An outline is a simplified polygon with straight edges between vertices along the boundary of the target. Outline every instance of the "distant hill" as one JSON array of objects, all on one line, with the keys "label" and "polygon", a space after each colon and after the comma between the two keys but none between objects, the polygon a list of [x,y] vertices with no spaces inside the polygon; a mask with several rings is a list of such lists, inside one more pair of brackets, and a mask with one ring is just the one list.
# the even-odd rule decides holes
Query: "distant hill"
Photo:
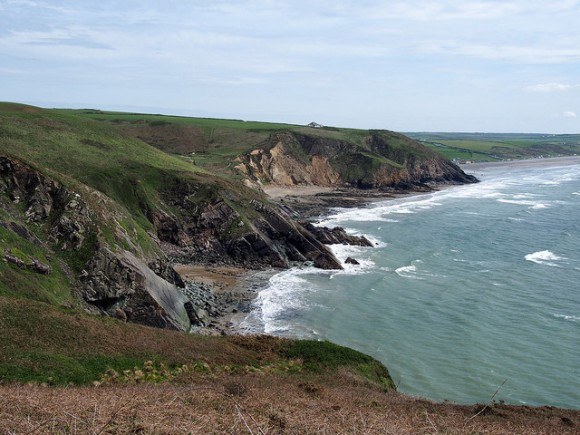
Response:
[{"label": "distant hill", "polygon": [[429,147],[447,158],[462,161],[494,161],[518,159],[541,158],[576,155],[580,155],[580,134],[535,134],[513,133],[448,133],[426,132],[411,132],[405,134]]},{"label": "distant hill", "polygon": [[[363,188],[373,188],[413,190],[413,186],[428,183],[474,182],[472,178],[428,148],[408,137],[388,130],[366,130],[330,127],[312,123],[306,126],[249,121],[183,117],[129,113],[108,112],[86,109],[73,111],[67,110],[58,112],[77,115],[114,126],[117,130],[171,154],[185,156],[196,165],[218,173],[236,178],[245,177],[268,184],[299,185],[349,186]],[[273,173],[285,174],[273,177]]]}]

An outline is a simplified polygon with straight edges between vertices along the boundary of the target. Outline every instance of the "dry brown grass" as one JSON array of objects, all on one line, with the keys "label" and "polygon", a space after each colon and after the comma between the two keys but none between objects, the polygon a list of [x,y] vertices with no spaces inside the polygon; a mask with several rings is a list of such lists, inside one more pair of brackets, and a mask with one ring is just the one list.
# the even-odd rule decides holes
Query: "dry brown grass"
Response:
[{"label": "dry brown grass", "polygon": [[[491,404],[487,407],[439,404],[386,390],[379,377],[386,375],[361,354],[325,343],[296,342],[270,337],[231,336],[227,337],[203,337],[153,329],[85,315],[71,310],[59,310],[44,304],[0,298],[0,368],[9,373],[26,365],[28,375],[38,372],[48,375],[57,363],[70,360],[88,365],[93,359],[114,356],[129,356],[142,365],[149,356],[157,356],[168,364],[191,364],[204,360],[212,370],[187,370],[171,380],[158,384],[105,384],[98,387],[87,386],[45,387],[36,384],[0,383],[0,433],[286,433],[490,433],[553,434],[580,433],[580,412],[547,407],[537,408]],[[63,364],[59,372],[64,378],[71,377]],[[95,376],[105,372],[106,363]]]},{"label": "dry brown grass", "polygon": [[57,388],[21,385],[8,385],[0,387],[0,427],[3,433],[251,433],[255,434],[288,433],[365,433],[398,434],[437,433],[556,434],[577,433],[580,429],[580,412],[563,410],[549,407],[537,408],[496,405],[472,419],[481,407],[438,404],[392,392],[386,393],[378,389],[339,375],[329,379],[302,381],[298,378],[258,374],[238,375],[223,374],[216,377],[201,375],[187,383],[173,384]]}]

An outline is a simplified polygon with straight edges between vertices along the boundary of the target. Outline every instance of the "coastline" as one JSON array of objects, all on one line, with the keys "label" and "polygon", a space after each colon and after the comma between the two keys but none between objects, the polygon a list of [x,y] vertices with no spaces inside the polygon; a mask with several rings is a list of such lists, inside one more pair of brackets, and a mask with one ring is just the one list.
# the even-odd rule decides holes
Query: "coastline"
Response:
[{"label": "coastline", "polygon": [[[242,326],[254,308],[254,303],[260,292],[268,286],[271,277],[285,270],[272,268],[263,270],[252,270],[233,266],[176,265],[176,269],[185,281],[204,285],[214,296],[219,314],[210,316],[209,324],[202,327],[196,327],[193,332],[209,335],[234,335],[259,332]],[[349,208],[362,207],[375,203],[405,197],[412,197],[447,189],[455,186],[440,184],[424,191],[388,192],[373,190],[368,191],[350,188],[336,188],[313,186],[267,187],[263,190],[270,198],[287,212],[300,220],[311,221],[327,215],[332,208]],[[496,168],[504,168],[508,170],[516,168],[542,168],[580,164],[580,156],[570,156],[552,158],[476,163],[461,165],[463,170],[471,172]]]},{"label": "coastline", "polygon": [[540,168],[544,167],[565,166],[580,164],[580,156],[566,156],[562,157],[540,158],[515,160],[490,162],[472,163],[463,164],[459,165],[463,170],[471,172],[474,170],[481,170],[495,168],[531,168],[536,167]]}]

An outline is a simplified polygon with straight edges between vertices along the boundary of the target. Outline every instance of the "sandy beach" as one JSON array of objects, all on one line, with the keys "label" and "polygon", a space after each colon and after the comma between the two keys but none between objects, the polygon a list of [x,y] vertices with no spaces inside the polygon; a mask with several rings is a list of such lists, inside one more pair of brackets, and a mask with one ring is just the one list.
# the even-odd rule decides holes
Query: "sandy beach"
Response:
[{"label": "sandy beach", "polygon": [[459,166],[465,171],[472,172],[489,168],[504,167],[507,169],[514,168],[531,168],[536,167],[540,168],[545,167],[564,166],[580,164],[580,156],[564,156],[566,157],[543,158],[491,162],[487,162],[464,164]]}]

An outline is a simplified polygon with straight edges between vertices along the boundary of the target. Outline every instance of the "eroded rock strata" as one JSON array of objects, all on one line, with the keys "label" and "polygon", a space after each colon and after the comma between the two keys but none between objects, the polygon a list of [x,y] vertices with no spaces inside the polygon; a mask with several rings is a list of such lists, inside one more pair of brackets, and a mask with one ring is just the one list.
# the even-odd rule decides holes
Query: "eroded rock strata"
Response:
[{"label": "eroded rock strata", "polygon": [[396,133],[383,131],[375,131],[368,134],[363,140],[361,144],[323,137],[287,132],[273,134],[265,145],[238,158],[237,170],[248,177],[261,183],[288,186],[310,185],[340,187],[355,187],[365,189],[376,189],[423,190],[426,183],[472,183],[477,181],[473,176],[465,174],[459,167],[416,142]]}]

